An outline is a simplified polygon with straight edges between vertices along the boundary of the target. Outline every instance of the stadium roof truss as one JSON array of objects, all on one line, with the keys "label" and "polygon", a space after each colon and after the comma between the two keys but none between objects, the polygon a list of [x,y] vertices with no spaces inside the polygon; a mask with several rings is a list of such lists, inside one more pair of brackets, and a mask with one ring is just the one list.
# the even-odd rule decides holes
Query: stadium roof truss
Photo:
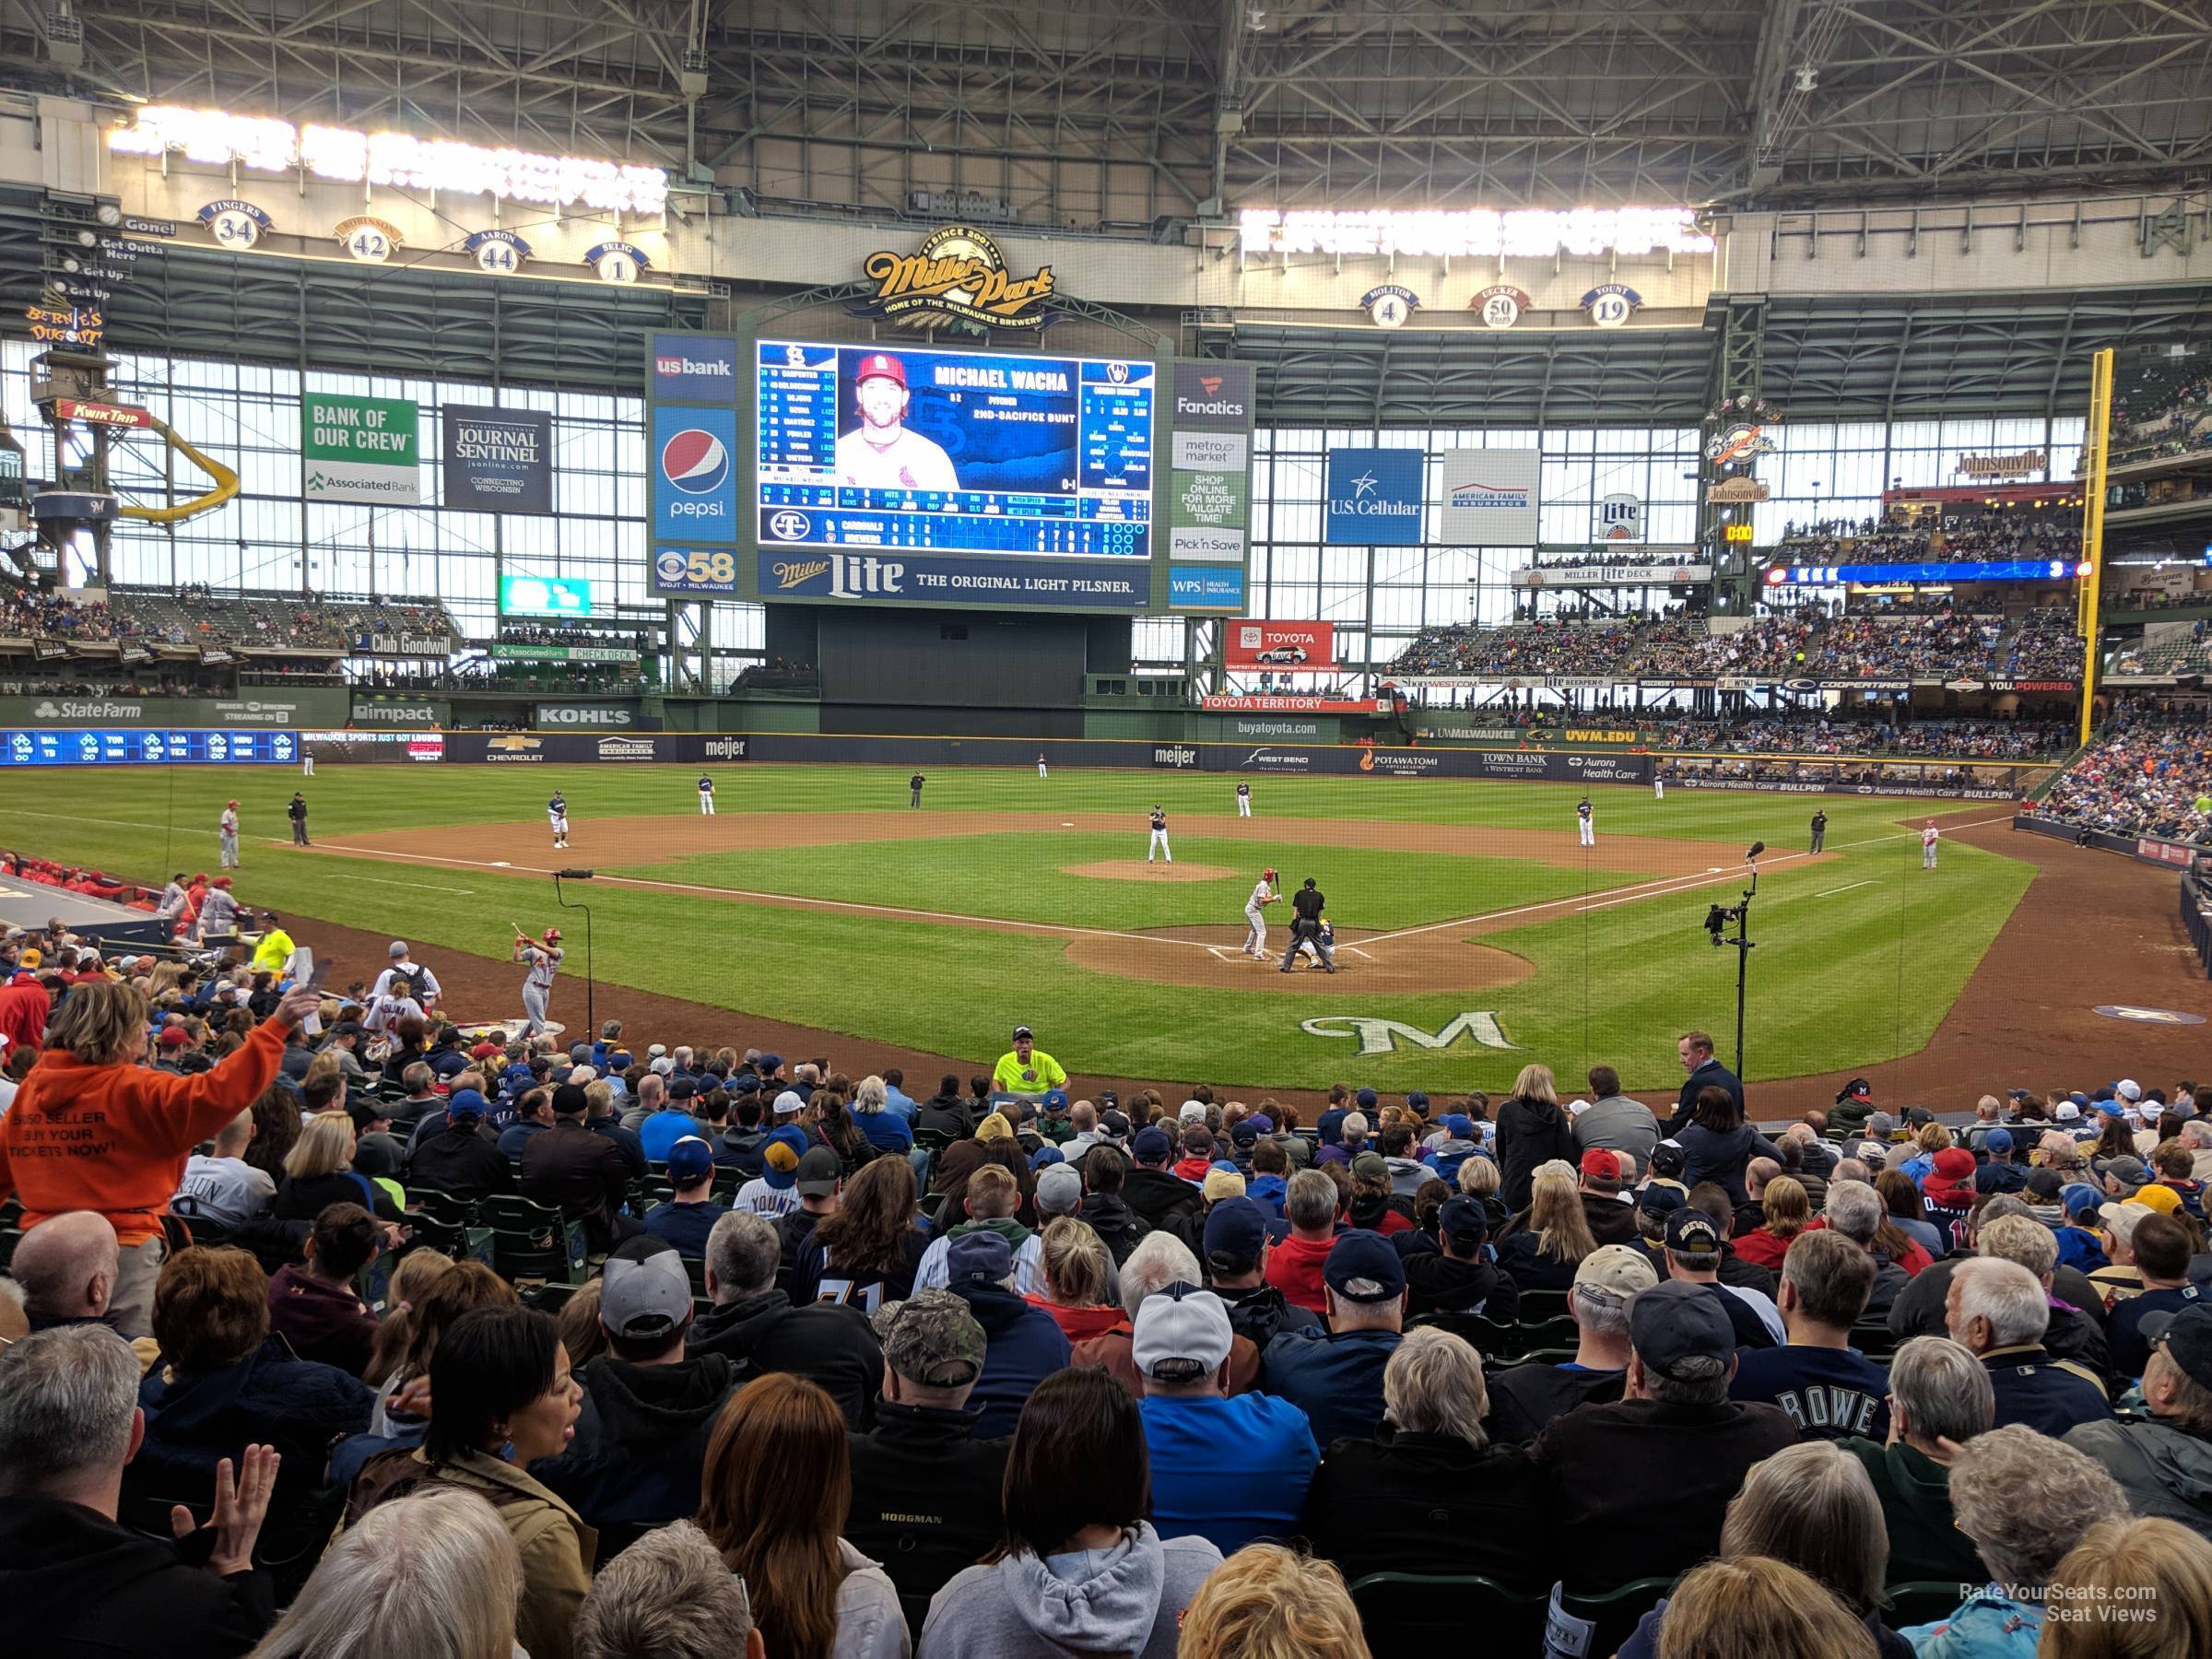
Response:
[{"label": "stadium roof truss", "polygon": [[[1767,206],[2090,187],[2146,190],[2202,182],[2212,159],[2212,9],[2192,0],[0,0],[0,82],[657,162],[680,172],[691,161],[764,200],[830,212],[905,213],[927,191],[1029,224],[1115,228],[1253,206],[1414,207],[1729,203]],[[49,39],[58,16],[82,24],[83,67],[64,69]]]}]

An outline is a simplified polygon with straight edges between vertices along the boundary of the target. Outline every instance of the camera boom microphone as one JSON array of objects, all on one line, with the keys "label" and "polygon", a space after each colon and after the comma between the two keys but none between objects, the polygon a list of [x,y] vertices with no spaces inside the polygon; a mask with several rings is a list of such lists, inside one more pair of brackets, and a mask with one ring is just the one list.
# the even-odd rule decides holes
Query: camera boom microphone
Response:
[{"label": "camera boom microphone", "polygon": [[1747,860],[1756,860],[1766,849],[1766,844],[1761,841],[1756,841],[1749,848],[1746,855]]},{"label": "camera boom microphone", "polygon": [[558,878],[584,880],[593,878],[594,872],[589,869],[565,868],[551,872]]}]

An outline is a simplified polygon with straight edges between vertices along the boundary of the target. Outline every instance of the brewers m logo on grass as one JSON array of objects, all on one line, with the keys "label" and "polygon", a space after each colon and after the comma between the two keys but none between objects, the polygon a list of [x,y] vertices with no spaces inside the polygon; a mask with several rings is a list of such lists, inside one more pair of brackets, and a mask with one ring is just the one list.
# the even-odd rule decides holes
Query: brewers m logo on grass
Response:
[{"label": "brewers m logo on grass", "polygon": [[1300,1020],[1300,1030],[1310,1036],[1331,1039],[1358,1038],[1359,1056],[1393,1053],[1400,1040],[1416,1048],[1430,1051],[1447,1050],[1463,1038],[1471,1045],[1498,1050],[1512,1050],[1517,1047],[1504,1036],[1494,1011],[1462,1012],[1433,1035],[1414,1025],[1385,1018],[1351,1015],[1332,1015]]},{"label": "brewers m logo on grass", "polygon": [[966,225],[948,225],[931,233],[912,254],[886,250],[868,254],[863,269],[877,288],[864,312],[893,320],[904,326],[924,327],[947,317],[987,327],[1038,327],[1044,321],[1045,302],[1055,291],[1053,268],[1040,265],[1031,276],[1015,277],[993,238]]}]

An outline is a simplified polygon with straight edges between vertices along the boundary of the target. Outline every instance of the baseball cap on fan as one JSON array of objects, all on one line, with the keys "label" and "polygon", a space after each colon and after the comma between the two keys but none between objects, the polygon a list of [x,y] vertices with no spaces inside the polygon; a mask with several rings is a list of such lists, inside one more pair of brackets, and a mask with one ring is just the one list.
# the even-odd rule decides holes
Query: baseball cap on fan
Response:
[{"label": "baseball cap on fan", "polygon": [[681,1256],[673,1245],[658,1238],[645,1237],[627,1241],[607,1257],[602,1270],[600,1322],[611,1335],[627,1337],[672,1336],[689,1322],[693,1310],[690,1282]]}]

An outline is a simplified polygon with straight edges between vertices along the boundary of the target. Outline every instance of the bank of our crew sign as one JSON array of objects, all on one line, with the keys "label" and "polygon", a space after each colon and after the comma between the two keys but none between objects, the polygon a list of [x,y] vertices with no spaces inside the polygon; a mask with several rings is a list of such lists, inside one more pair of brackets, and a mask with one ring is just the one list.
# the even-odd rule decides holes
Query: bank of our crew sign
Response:
[{"label": "bank of our crew sign", "polygon": [[304,496],[310,501],[396,505],[420,505],[418,424],[418,406],[412,401],[309,392],[301,395],[301,447]]}]

